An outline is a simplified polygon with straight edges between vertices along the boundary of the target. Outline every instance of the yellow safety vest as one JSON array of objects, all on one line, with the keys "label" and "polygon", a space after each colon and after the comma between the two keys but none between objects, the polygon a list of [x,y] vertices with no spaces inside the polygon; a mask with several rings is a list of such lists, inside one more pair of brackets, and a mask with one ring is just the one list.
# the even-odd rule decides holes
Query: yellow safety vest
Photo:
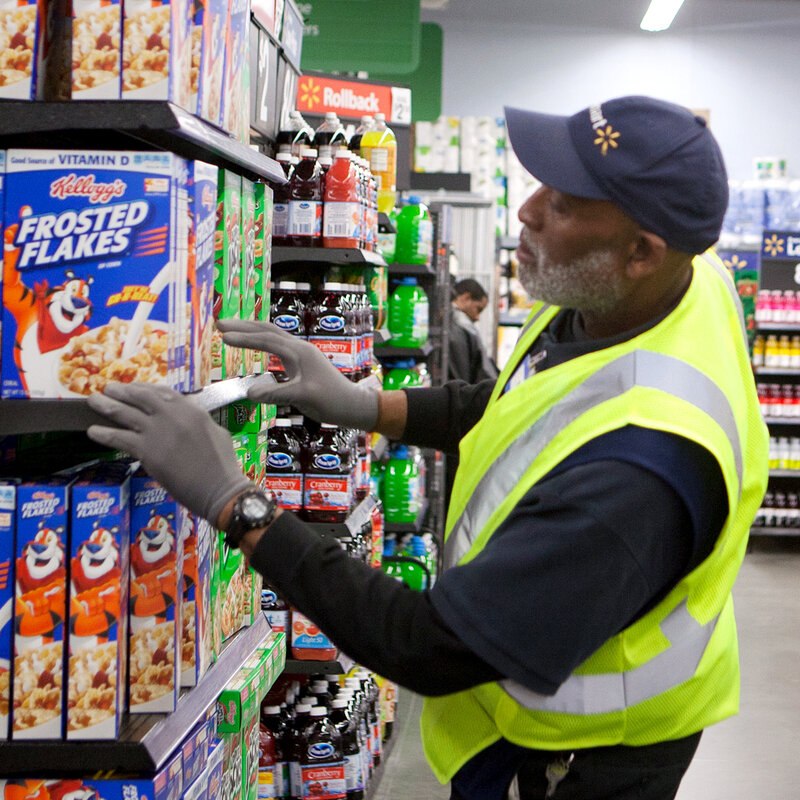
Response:
[{"label": "yellow safety vest", "polygon": [[760,413],[746,342],[741,306],[730,278],[720,260],[710,252],[694,259],[692,283],[676,308],[657,325],[630,340],[580,357],[533,375],[504,395],[501,389],[559,309],[541,304],[535,306],[481,420],[460,443],[460,460],[447,521],[445,566],[463,564],[475,557],[523,496],[558,464],[591,439],[630,424],[673,433],[698,443],[716,456],[726,484],[730,513],[711,554],[675,586],[656,607],[604,644],[573,672],[553,696],[544,696],[508,679],[425,701],[421,727],[425,755],[439,780],[446,783],[472,757],[500,738],[534,749],[557,750],[621,744],[642,745],[685,737],[738,712],[739,686],[738,651],[731,590],[744,554],[749,529],[767,485],[768,435]]}]

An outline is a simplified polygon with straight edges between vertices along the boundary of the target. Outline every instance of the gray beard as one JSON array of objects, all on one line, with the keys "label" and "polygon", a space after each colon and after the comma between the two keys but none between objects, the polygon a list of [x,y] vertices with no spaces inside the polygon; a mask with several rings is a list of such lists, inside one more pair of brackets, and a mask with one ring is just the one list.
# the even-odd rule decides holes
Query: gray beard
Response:
[{"label": "gray beard", "polygon": [[566,264],[556,264],[546,254],[540,244],[526,241],[525,246],[536,256],[536,265],[519,264],[518,273],[519,280],[531,298],[566,308],[599,313],[607,313],[617,305],[623,296],[623,279],[613,268],[613,252],[607,249],[597,249]]}]

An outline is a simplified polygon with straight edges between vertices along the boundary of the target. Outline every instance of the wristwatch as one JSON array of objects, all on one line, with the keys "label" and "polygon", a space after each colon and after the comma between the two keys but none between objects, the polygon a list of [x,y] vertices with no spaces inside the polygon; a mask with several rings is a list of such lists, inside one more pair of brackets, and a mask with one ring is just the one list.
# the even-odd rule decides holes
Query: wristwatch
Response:
[{"label": "wristwatch", "polygon": [[242,537],[251,530],[268,527],[272,522],[278,507],[277,499],[274,493],[268,490],[249,489],[238,496],[233,506],[232,513],[225,532],[225,543],[232,548],[238,548]]}]

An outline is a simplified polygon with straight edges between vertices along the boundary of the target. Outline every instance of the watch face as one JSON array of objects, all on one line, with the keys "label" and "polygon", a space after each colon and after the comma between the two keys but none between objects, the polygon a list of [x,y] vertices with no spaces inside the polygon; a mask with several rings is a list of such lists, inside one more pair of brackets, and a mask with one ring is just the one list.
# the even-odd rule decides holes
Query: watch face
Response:
[{"label": "watch face", "polygon": [[267,498],[262,495],[253,494],[243,498],[241,505],[241,512],[244,517],[250,519],[259,519],[268,513],[270,508]]}]

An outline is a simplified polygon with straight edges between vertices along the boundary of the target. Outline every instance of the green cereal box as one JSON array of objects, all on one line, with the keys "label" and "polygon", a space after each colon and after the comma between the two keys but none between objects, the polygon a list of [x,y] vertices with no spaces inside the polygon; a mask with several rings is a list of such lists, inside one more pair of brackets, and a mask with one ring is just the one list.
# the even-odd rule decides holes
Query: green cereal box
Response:
[{"label": "green cereal box", "polygon": [[262,405],[245,399],[242,399],[230,404],[227,408],[227,426],[229,431],[233,434],[245,433],[248,434],[257,434],[262,428],[261,413],[262,415]]},{"label": "green cereal box", "polygon": [[[242,222],[242,177],[227,170],[220,170],[217,203],[217,224],[214,242],[214,319],[236,319],[240,317],[242,242],[241,228]],[[242,369],[242,352],[240,348],[228,348],[222,341],[222,334],[215,329],[212,341],[212,381],[239,376]]]},{"label": "green cereal box", "polygon": [[222,584],[221,565],[220,534],[212,531],[211,542],[210,603],[210,616],[212,661],[216,661],[222,649],[222,599],[224,591]]},{"label": "green cereal box", "polygon": [[[255,258],[256,284],[255,319],[261,321],[269,321],[271,294],[270,290],[271,272],[271,254],[273,207],[273,190],[264,183],[255,183]],[[255,371],[259,373],[266,371],[266,363],[262,352],[256,352]]]},{"label": "green cereal box", "polygon": [[239,630],[244,624],[246,562],[241,552],[237,549],[232,549],[225,543],[224,534],[220,533],[218,539],[220,554],[220,628],[221,638],[223,642]]},{"label": "green cereal box", "polygon": [[[241,285],[240,312],[242,320],[256,320],[256,277],[255,254],[256,239],[255,222],[256,217],[255,202],[255,184],[246,178],[242,178],[241,267],[240,287]],[[251,350],[243,350],[243,375],[250,375],[254,373],[255,352]]]}]

